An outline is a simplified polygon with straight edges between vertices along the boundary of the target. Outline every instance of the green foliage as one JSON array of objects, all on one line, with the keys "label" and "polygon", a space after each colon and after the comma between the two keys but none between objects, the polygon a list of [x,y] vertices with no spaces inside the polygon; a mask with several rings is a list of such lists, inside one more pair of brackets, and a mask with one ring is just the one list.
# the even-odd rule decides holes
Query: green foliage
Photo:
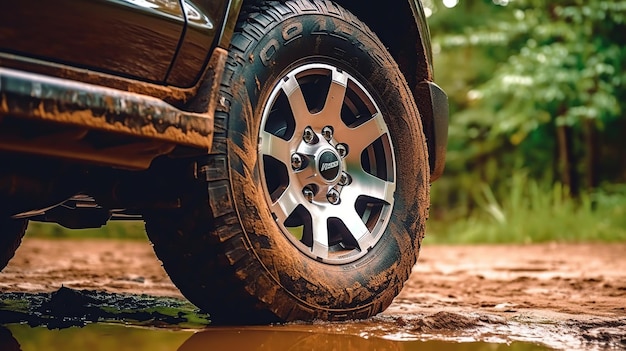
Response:
[{"label": "green foliage", "polygon": [[[443,71],[449,74],[451,64],[458,56],[467,61],[469,51],[474,61],[465,66],[460,76],[442,76],[442,84],[451,94],[453,121],[449,137],[457,142],[462,155],[453,155],[457,150],[453,142],[451,149],[452,157],[461,157],[468,163],[496,149],[518,147],[535,133],[546,134],[545,130],[558,125],[579,126],[584,119],[592,119],[600,129],[623,114],[622,98],[626,93],[626,38],[622,34],[626,29],[626,2],[600,1],[570,1],[557,4],[546,4],[542,1],[519,1],[500,9],[510,15],[504,19],[497,18],[480,27],[466,27],[462,33],[433,36],[445,61],[438,65],[437,72]],[[495,55],[494,60],[505,58],[501,63],[484,58],[494,53],[494,48],[506,49],[506,54]],[[475,143],[481,144],[481,150],[475,150]],[[436,21],[432,32],[437,34]],[[473,152],[466,153],[468,146]],[[523,164],[530,168],[534,164]],[[460,94],[457,87],[466,95]]]},{"label": "green foliage", "polygon": [[507,194],[500,198],[496,197],[494,190],[485,183],[478,184],[471,193],[473,201],[478,206],[467,213],[463,211],[455,214],[448,213],[444,221],[440,218],[429,222],[428,235],[427,240],[440,243],[532,243],[554,241],[572,242],[593,241],[609,242],[626,240],[626,197],[622,195],[626,190],[626,186],[617,187],[584,195],[576,200],[567,195],[568,189],[558,183],[548,187],[530,178],[524,173],[519,172],[514,174],[498,193]]},{"label": "green foliage", "polygon": [[[585,237],[592,240],[623,238],[624,222],[617,219],[607,224],[615,234],[599,230],[607,221],[600,216],[614,213],[602,206],[605,193],[614,202],[624,204],[620,199],[626,196],[626,190],[603,192],[597,189],[626,182],[626,140],[623,136],[626,125],[626,37],[626,1],[590,0],[569,0],[550,2],[537,0],[477,1],[462,0],[452,9],[442,8],[437,0],[424,2],[434,12],[429,21],[434,44],[436,80],[449,95],[451,111],[447,165],[443,178],[433,185],[430,231],[465,233],[473,241],[491,241],[504,240],[524,241],[522,233],[499,236],[505,232],[505,226],[515,225],[514,231],[533,232],[529,240],[546,240],[553,229],[552,237],[567,240]],[[527,207],[521,212],[532,218],[540,218],[547,212],[560,220],[562,230],[551,221],[541,229],[533,227],[534,220],[525,223],[515,220],[515,203],[510,203],[512,180],[518,178],[521,173],[529,186],[544,190],[541,196],[561,189],[562,201],[552,200],[550,209],[539,207],[540,202],[531,191],[524,192]],[[577,228],[569,229],[578,217],[589,223],[589,234],[577,234]],[[506,224],[496,220],[497,213],[505,214]],[[569,187],[577,199],[569,199]],[[592,228],[593,220],[603,224]]]},{"label": "green foliage", "polygon": [[492,127],[492,136],[506,135],[515,146],[523,141],[527,135],[546,123],[578,125],[583,118],[595,119],[600,126],[605,121],[621,116],[621,107],[617,98],[625,89],[626,77],[626,52],[623,36],[614,35],[625,31],[626,2],[591,1],[584,5],[549,5],[525,7],[521,1],[515,15],[518,24],[511,39],[523,42],[518,52],[513,54],[479,90],[477,94],[487,108],[495,112],[496,122]]},{"label": "green foliage", "polygon": [[135,239],[146,239],[144,223],[140,221],[109,221],[106,225],[100,228],[82,229],[69,229],[56,224],[51,223],[31,222],[28,224],[27,235],[31,237],[52,238],[112,238]]}]

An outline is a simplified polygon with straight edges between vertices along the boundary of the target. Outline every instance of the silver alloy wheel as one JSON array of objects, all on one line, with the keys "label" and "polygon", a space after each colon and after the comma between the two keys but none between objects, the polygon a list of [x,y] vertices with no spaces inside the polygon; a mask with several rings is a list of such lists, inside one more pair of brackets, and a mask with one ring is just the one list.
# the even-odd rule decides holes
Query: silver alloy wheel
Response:
[{"label": "silver alloy wheel", "polygon": [[264,191],[272,214],[281,230],[298,249],[312,258],[331,264],[345,264],[362,257],[380,240],[389,220],[393,208],[396,183],[395,162],[390,136],[381,111],[372,97],[356,79],[346,72],[326,64],[306,64],[290,71],[275,86],[263,111],[259,139],[259,153]]}]

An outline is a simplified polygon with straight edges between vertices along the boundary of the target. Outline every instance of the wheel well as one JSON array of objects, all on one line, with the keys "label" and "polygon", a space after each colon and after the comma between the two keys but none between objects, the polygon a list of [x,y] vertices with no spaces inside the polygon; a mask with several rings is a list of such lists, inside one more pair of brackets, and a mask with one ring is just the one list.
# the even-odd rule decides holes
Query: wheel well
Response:
[{"label": "wheel well", "polygon": [[431,80],[432,75],[430,65],[422,39],[414,18],[410,2],[415,0],[387,0],[384,6],[363,6],[363,0],[335,0],[338,4],[347,9],[368,25],[372,31],[376,34],[387,48],[399,66],[414,94],[418,83],[425,80]]}]

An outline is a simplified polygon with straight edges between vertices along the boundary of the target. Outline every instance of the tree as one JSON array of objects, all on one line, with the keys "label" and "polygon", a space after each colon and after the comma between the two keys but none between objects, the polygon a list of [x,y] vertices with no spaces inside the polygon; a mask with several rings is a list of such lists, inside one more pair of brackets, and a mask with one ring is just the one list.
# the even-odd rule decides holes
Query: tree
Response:
[{"label": "tree", "polygon": [[[497,169],[518,166],[528,169],[537,176],[552,176],[569,187],[571,194],[576,195],[581,189],[581,175],[585,177],[588,188],[597,186],[600,154],[598,133],[621,118],[626,102],[626,26],[626,1],[586,0],[568,0],[555,3],[536,0],[515,0],[500,8],[506,15],[490,17],[479,27],[466,28],[462,34],[445,34],[434,38],[435,42],[442,46],[442,52],[471,48],[484,53],[505,48],[509,53],[508,58],[497,64],[492,74],[482,84],[466,93],[465,100],[454,102],[465,108],[452,117],[451,139],[459,138],[465,166],[485,167],[489,160],[498,164]],[[437,33],[437,22],[433,22],[433,33]]]}]

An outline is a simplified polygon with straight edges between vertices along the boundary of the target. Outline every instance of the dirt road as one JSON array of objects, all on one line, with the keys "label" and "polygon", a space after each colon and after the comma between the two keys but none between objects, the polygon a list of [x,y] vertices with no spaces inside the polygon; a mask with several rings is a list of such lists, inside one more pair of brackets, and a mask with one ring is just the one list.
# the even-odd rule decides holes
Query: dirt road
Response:
[{"label": "dirt road", "polygon": [[[560,349],[605,349],[626,348],[626,244],[605,244],[565,245],[561,244],[489,246],[443,246],[429,245],[426,239],[419,262],[404,289],[389,309],[376,318],[355,323],[354,329],[361,332],[382,333],[411,338],[439,338],[457,340],[521,340],[537,342]],[[63,286],[79,289],[92,289],[118,293],[130,293],[177,297],[183,297],[163,271],[148,242],[103,240],[55,241],[26,238],[15,257],[0,275],[0,292],[51,292]],[[342,330],[350,330],[350,324],[343,323]]]}]

